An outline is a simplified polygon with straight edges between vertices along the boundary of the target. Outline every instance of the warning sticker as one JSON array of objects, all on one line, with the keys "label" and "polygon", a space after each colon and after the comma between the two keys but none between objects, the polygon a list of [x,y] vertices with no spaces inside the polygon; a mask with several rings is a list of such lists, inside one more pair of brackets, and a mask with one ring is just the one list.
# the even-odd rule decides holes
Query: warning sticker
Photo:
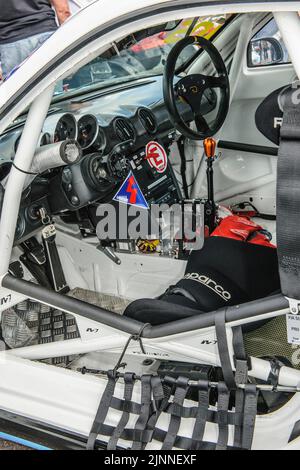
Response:
[{"label": "warning sticker", "polygon": [[131,205],[142,208],[149,209],[148,204],[140,188],[132,172],[130,172],[126,179],[113,199],[115,201],[129,205]]},{"label": "warning sticker", "polygon": [[287,335],[288,343],[291,344],[300,344],[300,315],[296,315],[288,314],[287,317]]},{"label": "warning sticker", "polygon": [[167,158],[167,154],[164,148],[158,143],[154,141],[152,141],[147,144],[146,149],[146,160],[147,158],[149,164],[152,168],[156,169],[158,173],[164,173],[167,168],[167,164],[168,162]]}]

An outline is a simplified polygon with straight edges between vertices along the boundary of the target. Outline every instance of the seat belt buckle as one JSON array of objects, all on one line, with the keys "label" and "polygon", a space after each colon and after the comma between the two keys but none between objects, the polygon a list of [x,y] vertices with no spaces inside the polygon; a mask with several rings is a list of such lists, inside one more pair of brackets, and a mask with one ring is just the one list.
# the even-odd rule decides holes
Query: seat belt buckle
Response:
[{"label": "seat belt buckle", "polygon": [[287,300],[289,304],[290,313],[293,315],[298,315],[300,312],[300,300],[293,299],[288,297],[285,297]]}]

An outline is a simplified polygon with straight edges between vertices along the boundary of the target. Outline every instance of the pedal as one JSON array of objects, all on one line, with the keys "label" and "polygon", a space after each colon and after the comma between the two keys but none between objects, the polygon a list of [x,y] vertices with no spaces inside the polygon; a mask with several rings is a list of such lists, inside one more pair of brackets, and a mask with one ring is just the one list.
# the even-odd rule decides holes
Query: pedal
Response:
[{"label": "pedal", "polygon": [[26,241],[21,244],[22,247],[27,258],[29,262],[34,263],[40,266],[44,265],[46,263],[46,259],[44,250],[42,245],[40,245],[36,239],[37,238],[32,237]]},{"label": "pedal", "polygon": [[46,266],[46,258],[44,249],[43,245],[38,242],[36,238],[32,237],[26,241],[21,244],[21,246],[24,252],[25,253],[20,256],[20,260],[36,280],[41,286],[48,288],[52,287],[50,283],[47,275],[45,270]]},{"label": "pedal", "polygon": [[15,277],[21,279],[23,279],[24,275],[24,271],[22,265],[19,261],[14,261],[16,262],[12,262],[9,266],[9,273]]}]

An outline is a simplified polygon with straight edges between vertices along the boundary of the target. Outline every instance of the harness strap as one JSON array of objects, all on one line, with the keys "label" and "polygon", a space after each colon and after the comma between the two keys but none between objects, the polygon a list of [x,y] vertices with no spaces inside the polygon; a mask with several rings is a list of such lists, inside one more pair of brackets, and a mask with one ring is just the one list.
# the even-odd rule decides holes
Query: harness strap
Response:
[{"label": "harness strap", "polygon": [[151,379],[151,384],[153,396],[154,413],[150,417],[146,429],[148,431],[153,432],[158,419],[162,412],[165,411],[168,404],[171,393],[171,388],[168,387],[168,392],[167,397],[163,389],[161,378],[158,376],[153,376]]},{"label": "harness strap", "polygon": [[235,423],[234,434],[234,447],[241,448],[242,446],[243,425],[244,411],[244,395],[245,393],[243,389],[238,388],[236,391],[235,398],[235,413],[242,418],[239,423]]},{"label": "harness strap", "polygon": [[229,389],[232,390],[236,389],[235,377],[233,372],[229,354],[227,337],[226,330],[226,308],[218,313],[215,317],[215,324],[218,348],[221,365],[224,378],[226,384]]},{"label": "harness strap", "polygon": [[150,416],[151,408],[151,375],[145,375],[141,377],[141,413],[138,419],[137,419],[134,431],[133,442],[132,450],[143,450],[151,438],[151,432],[149,437],[146,440],[144,431],[146,430],[148,421]]},{"label": "harness strap", "polygon": [[[248,380],[248,374],[249,364],[251,370],[251,363],[250,359],[245,350],[244,342],[243,338],[242,329],[240,325],[232,329],[233,333],[233,347],[235,355],[235,367],[236,365],[235,381],[237,385],[243,384],[247,384]],[[239,415],[243,415],[244,411],[245,399],[245,393],[243,389],[237,388],[235,395],[235,412]],[[243,422],[235,424],[234,435],[234,447],[242,447],[243,426]]]},{"label": "harness strap", "polygon": [[268,377],[267,382],[272,384],[275,390],[279,383],[279,377],[282,365],[279,362],[276,358],[272,358],[270,361],[270,363],[271,369]]},{"label": "harness strap", "polygon": [[112,399],[116,385],[117,379],[113,371],[108,371],[108,382],[104,392],[101,399],[91,431],[88,439],[87,446],[87,450],[94,450],[96,440],[99,433],[107,415]]},{"label": "harness strap", "polygon": [[178,410],[178,415],[171,415],[168,431],[165,438],[162,446],[162,450],[171,450],[174,446],[175,442],[180,426],[181,421],[180,412],[184,402],[189,385],[189,379],[184,377],[179,377],[176,381],[176,387],[175,391],[173,405],[174,403],[174,408]]},{"label": "harness strap", "polygon": [[221,382],[218,385],[218,418],[219,432],[218,441],[216,446],[216,450],[220,451],[221,450],[227,450],[229,430],[228,423],[228,413],[230,393],[225,383]]},{"label": "harness strap", "polygon": [[134,374],[130,373],[125,373],[124,378],[124,393],[123,412],[122,416],[109,441],[107,446],[107,450],[116,450],[118,441],[120,438],[129,420],[130,414],[130,404],[132,397],[134,387],[135,379]]},{"label": "harness strap", "polygon": [[237,385],[244,384],[248,383],[248,370],[251,369],[251,361],[245,350],[243,335],[241,325],[236,327],[232,328],[233,336],[233,346],[236,371],[235,376],[235,381]]},{"label": "harness strap", "polygon": [[203,440],[206,424],[208,418],[209,402],[209,382],[205,380],[199,380],[198,385],[198,399],[199,403],[192,437],[193,442],[190,450],[200,450],[200,445]]},{"label": "harness strap", "polygon": [[162,298],[166,295],[180,295],[184,297],[193,302],[197,303],[197,301],[193,295],[190,292],[183,288],[175,286],[170,286],[162,297]]},{"label": "harness strap", "polygon": [[258,394],[257,390],[256,385],[252,384],[246,384],[245,387],[245,394],[244,417],[243,428],[242,447],[243,449],[250,450],[252,446],[254,431],[257,412],[257,402]]},{"label": "harness strap", "polygon": [[[283,121],[281,129],[281,138],[278,156],[277,181],[277,238],[279,270],[282,294],[289,298],[299,300],[300,298],[300,227],[299,223],[300,211],[300,195],[299,191],[300,171],[299,144],[300,146],[300,108],[298,102],[299,89],[292,87],[286,91],[283,97],[284,101],[283,106]],[[296,100],[292,99],[295,92]]]}]

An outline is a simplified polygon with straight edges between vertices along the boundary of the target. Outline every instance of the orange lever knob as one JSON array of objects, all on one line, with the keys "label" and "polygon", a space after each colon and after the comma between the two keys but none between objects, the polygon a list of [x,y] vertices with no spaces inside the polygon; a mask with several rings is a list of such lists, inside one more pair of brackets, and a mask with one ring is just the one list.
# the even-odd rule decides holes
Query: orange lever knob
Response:
[{"label": "orange lever knob", "polygon": [[204,148],[205,154],[207,158],[211,158],[215,157],[216,152],[216,148],[217,144],[216,140],[212,138],[206,138],[204,141]]}]

